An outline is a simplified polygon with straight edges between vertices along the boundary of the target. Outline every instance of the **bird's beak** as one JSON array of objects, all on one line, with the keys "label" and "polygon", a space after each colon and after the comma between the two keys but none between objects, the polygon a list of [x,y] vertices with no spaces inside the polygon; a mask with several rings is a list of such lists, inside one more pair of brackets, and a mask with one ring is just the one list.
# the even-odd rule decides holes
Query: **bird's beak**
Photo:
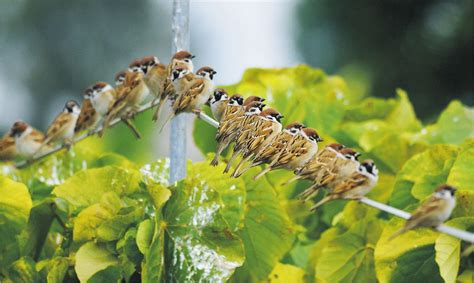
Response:
[{"label": "bird's beak", "polygon": [[191,54],[190,59],[194,59],[195,57],[196,56],[192,55]]},{"label": "bird's beak", "polygon": [[318,142],[321,142],[325,140],[323,139],[322,138],[318,136],[319,137],[315,140]]}]

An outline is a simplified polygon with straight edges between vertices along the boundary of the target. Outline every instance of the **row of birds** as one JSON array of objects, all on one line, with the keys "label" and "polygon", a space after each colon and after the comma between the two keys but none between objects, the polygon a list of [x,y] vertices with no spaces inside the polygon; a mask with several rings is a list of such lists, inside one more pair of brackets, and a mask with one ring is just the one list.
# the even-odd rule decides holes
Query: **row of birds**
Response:
[{"label": "row of birds", "polygon": [[[265,99],[255,96],[245,98],[238,94],[230,95],[223,89],[214,87],[213,78],[216,73],[211,67],[203,67],[193,74],[193,55],[185,50],[175,53],[168,65],[162,64],[155,56],[148,56],[132,62],[127,70],[118,73],[115,78],[115,88],[104,82],[99,82],[86,89],[81,107],[73,100],[68,101],[63,110],[54,120],[44,134],[22,121],[15,122],[11,129],[0,141],[0,160],[10,160],[20,156],[30,160],[40,155],[57,143],[65,145],[69,148],[73,144],[75,137],[84,133],[97,134],[101,137],[114,120],[120,119],[127,125],[138,139],[142,136],[131,121],[146,101],[152,99],[152,105],[156,105],[153,121],[157,120],[166,101],[172,101],[172,111],[162,128],[170,121],[172,117],[183,112],[200,112],[203,105],[208,103],[214,117],[220,123],[216,134],[217,148],[210,165],[216,166],[223,151],[233,143],[233,153],[223,173],[228,172],[236,159],[240,156],[240,160],[232,173],[232,177],[238,177],[251,168],[263,164],[268,166],[253,177],[255,181],[274,169],[285,169],[294,171],[295,176],[284,184],[302,179],[311,181],[312,185],[299,195],[304,201],[310,198],[321,188],[326,188],[328,192],[325,197],[311,208],[313,210],[329,201],[337,199],[360,199],[376,185],[378,180],[378,171],[373,160],[358,161],[359,153],[338,143],[329,144],[319,151],[318,144],[322,139],[315,129],[307,127],[299,122],[293,122],[283,127],[281,121],[283,115],[273,108],[266,108]],[[447,220],[455,206],[454,187],[442,185],[436,189],[431,198],[417,209],[400,233],[419,226],[434,227]]]}]

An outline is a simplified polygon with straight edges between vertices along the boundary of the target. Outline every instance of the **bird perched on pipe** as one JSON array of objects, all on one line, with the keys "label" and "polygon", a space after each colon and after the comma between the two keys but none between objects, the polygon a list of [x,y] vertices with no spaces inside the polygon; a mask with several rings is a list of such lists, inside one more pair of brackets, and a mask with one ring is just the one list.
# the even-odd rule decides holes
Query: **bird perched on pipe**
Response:
[{"label": "bird perched on pipe", "polygon": [[165,74],[165,79],[163,89],[163,91],[159,97],[155,98],[153,102],[154,105],[158,99],[157,107],[153,116],[152,120],[156,122],[158,119],[163,106],[165,102],[169,99],[173,101],[177,98],[178,94],[174,88],[173,77],[173,71],[178,68],[185,69],[189,71],[189,73],[193,73],[194,67],[192,59],[196,57],[189,52],[183,50],[175,53],[166,67]]},{"label": "bird perched on pipe", "polygon": [[226,166],[224,173],[228,172],[234,160],[240,154],[244,152],[247,145],[247,141],[251,138],[251,132],[255,130],[256,123],[260,121],[259,116],[265,106],[262,102],[255,101],[245,106],[245,112],[242,119],[239,123],[239,127],[236,131],[235,142],[233,149],[233,153]]},{"label": "bird perched on pipe", "polygon": [[438,186],[430,198],[421,204],[412,214],[403,227],[392,235],[389,239],[390,240],[410,230],[423,227],[435,228],[441,224],[449,218],[456,204],[455,194],[456,188],[446,184]]},{"label": "bird perched on pipe", "polygon": [[209,67],[203,67],[198,70],[195,76],[190,73],[188,69],[177,68],[173,73],[173,82],[175,90],[178,96],[172,107],[172,112],[163,125],[161,129],[175,116],[183,112],[194,112],[198,113],[201,111],[201,107],[208,101],[214,90],[213,76],[218,72]]},{"label": "bird perched on pipe", "polygon": [[227,104],[229,99],[227,92],[224,89],[220,88],[216,88],[207,103],[208,104],[210,108],[214,118],[219,122],[220,122],[225,110]]},{"label": "bird perched on pipe", "polygon": [[249,166],[241,170],[241,174],[251,168],[259,165],[265,163],[270,164],[279,157],[286,147],[302,129],[307,127],[305,125],[299,122],[295,122],[287,125],[270,144],[257,153],[254,159]]},{"label": "bird perched on pipe", "polygon": [[295,181],[301,179],[312,180],[316,179],[317,175],[322,170],[327,170],[335,160],[338,156],[342,156],[338,152],[344,148],[343,144],[333,143],[326,146],[321,150],[312,158],[304,164],[304,166],[294,171],[295,176],[281,185],[285,186]]},{"label": "bird perched on pipe", "polygon": [[13,137],[12,132],[10,129],[0,140],[0,160],[3,161],[12,160],[16,157],[17,153],[16,148],[14,135]]},{"label": "bird perched on pipe", "polygon": [[320,201],[311,208],[311,212],[315,210],[322,205],[332,200],[341,199],[358,200],[364,196],[377,184],[378,180],[378,171],[375,164],[372,160],[364,160],[360,165],[356,171],[340,182],[336,184],[333,190],[329,191],[327,195]]},{"label": "bird perched on pipe", "polygon": [[296,135],[294,137],[282,151],[282,153],[278,155],[278,157],[271,162],[268,167],[263,170],[253,178],[256,180],[272,170],[278,169],[282,168],[290,170],[296,170],[297,168],[301,168],[304,164],[316,154],[318,150],[318,142],[324,141],[313,128],[304,128]]},{"label": "bird perched on pipe", "polygon": [[324,170],[319,170],[315,177],[311,186],[301,193],[299,197],[304,200],[306,200],[313,195],[319,188],[326,187],[331,190],[342,181],[346,179],[350,175],[357,171],[360,167],[360,163],[357,159],[361,154],[350,148],[344,148],[339,151],[339,153],[333,161],[332,163],[328,163]]},{"label": "bird perched on pipe", "polygon": [[36,153],[41,152],[40,148],[45,151],[50,149],[49,145],[42,146],[45,139],[45,135],[41,132],[28,124],[22,121],[18,121],[13,124],[11,131],[11,135],[14,137],[16,150],[18,155],[25,158],[29,159],[33,158]]},{"label": "bird perched on pipe", "polygon": [[242,158],[234,170],[232,176],[236,176],[237,172],[239,172],[240,168],[243,164],[247,162],[256,154],[270,143],[278,134],[282,129],[281,119],[284,117],[278,111],[272,108],[270,108],[262,111],[259,115],[257,121],[248,135],[248,138],[245,139],[246,143],[241,152]]},{"label": "bird perched on pipe", "polygon": [[80,112],[80,108],[77,102],[73,100],[69,100],[65,105],[64,109],[53,121],[48,128],[42,146],[36,151],[40,152],[43,147],[50,143],[58,143],[65,144],[69,149],[72,145],[75,131],[74,131]]}]

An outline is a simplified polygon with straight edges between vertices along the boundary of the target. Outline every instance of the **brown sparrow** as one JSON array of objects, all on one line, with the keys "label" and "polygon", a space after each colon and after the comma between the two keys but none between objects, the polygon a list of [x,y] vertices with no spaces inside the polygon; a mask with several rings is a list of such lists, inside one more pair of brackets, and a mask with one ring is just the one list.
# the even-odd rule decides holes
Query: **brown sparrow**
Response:
[{"label": "brown sparrow", "polygon": [[75,126],[79,116],[80,112],[80,108],[77,102],[73,100],[69,100],[65,105],[63,110],[53,121],[50,125],[46,133],[45,138],[42,146],[37,150],[39,151],[48,144],[57,142],[65,144],[69,148],[73,143],[74,133]]},{"label": "brown sparrow", "polygon": [[328,168],[333,162],[339,154],[337,153],[345,147],[342,144],[334,143],[329,145],[328,145],[320,151],[300,168],[294,171],[295,176],[281,185],[285,186],[297,180],[302,179],[314,180],[316,178],[316,174],[321,170]]},{"label": "brown sparrow", "polygon": [[377,184],[378,178],[378,171],[373,161],[371,160],[366,160],[361,163],[356,172],[354,172],[342,181],[335,185],[334,189],[330,191],[325,197],[311,208],[311,212],[315,210],[320,206],[330,201],[337,199],[345,199],[358,200],[364,196]]},{"label": "brown sparrow", "polygon": [[302,193],[301,192],[300,197],[304,200],[308,199],[312,195],[319,189],[323,187],[327,187],[330,191],[337,185],[344,180],[350,175],[355,172],[360,168],[360,164],[357,159],[361,154],[350,148],[342,148],[338,153],[331,163],[326,163],[323,167],[321,166],[315,175],[315,177],[313,180],[313,184]]},{"label": "brown sparrow", "polygon": [[428,200],[423,203],[415,210],[407,221],[404,227],[393,234],[388,240],[391,240],[399,235],[404,233],[409,230],[421,227],[426,227],[435,228],[441,224],[449,218],[456,204],[455,193],[456,189],[450,185],[443,184],[438,187]]},{"label": "brown sparrow", "polygon": [[157,108],[153,116],[153,121],[157,121],[164,103],[169,99],[173,101],[177,98],[177,94],[174,88],[173,79],[173,71],[178,68],[185,69],[189,71],[189,73],[193,73],[194,69],[192,59],[196,57],[187,51],[177,51],[173,56],[165,71],[165,79],[163,89],[159,98],[159,101],[157,105]]},{"label": "brown sparrow", "polygon": [[212,113],[214,118],[219,122],[220,122],[229,99],[228,96],[227,92],[223,89],[222,88],[218,88],[214,90],[214,94],[213,94],[208,102]]},{"label": "brown sparrow", "polygon": [[153,105],[161,100],[164,91],[167,83],[169,83],[168,75],[167,71],[167,67],[165,64],[161,64],[158,58],[154,56],[146,56],[141,60],[142,68],[145,74],[144,80],[147,86],[155,98],[154,98],[152,103]]},{"label": "brown sparrow", "polygon": [[26,123],[21,121],[19,121],[14,123],[11,130],[11,134],[15,140],[15,144],[18,155],[30,159],[38,152],[39,152],[41,147],[44,150],[49,149],[49,146],[43,146],[43,144],[45,137],[43,133],[35,129]]},{"label": "brown sparrow", "polygon": [[204,67],[199,69],[196,76],[192,76],[188,70],[179,68],[173,72],[173,83],[178,97],[173,104],[172,109],[173,111],[163,125],[162,128],[175,116],[183,112],[200,112],[202,107],[209,99],[214,90],[213,76],[217,73],[210,67]]},{"label": "brown sparrow", "polygon": [[240,171],[240,175],[251,168],[259,165],[265,163],[270,164],[279,157],[290,141],[299,133],[301,129],[306,128],[304,124],[298,122],[294,122],[287,125],[277,136],[272,142],[261,151],[257,153],[254,159],[249,166]]},{"label": "brown sparrow", "polygon": [[255,101],[244,106],[245,112],[241,119],[239,119],[238,126],[239,127],[235,129],[236,133],[235,138],[235,143],[233,149],[233,154],[229,160],[225,169],[224,173],[228,172],[235,158],[245,151],[248,144],[248,139],[252,138],[252,134],[255,129],[256,124],[262,120],[258,117],[266,105],[259,101]]},{"label": "brown sparrow", "polygon": [[80,112],[74,130],[75,134],[77,135],[85,131],[89,131],[92,132],[96,127],[100,119],[99,115],[94,108],[91,101],[90,94],[91,90],[87,89],[82,102]]},{"label": "brown sparrow", "polygon": [[144,80],[145,75],[143,71],[142,63],[140,60],[136,60],[131,63],[128,70],[125,75],[125,79],[117,89],[116,87],[117,98],[112,106],[107,113],[103,124],[103,128],[99,134],[99,137],[103,135],[105,129],[109,128],[110,124],[114,119],[118,118],[122,119],[129,128],[131,128],[136,137],[139,139],[142,137],[130,120],[136,113],[139,109],[140,106],[148,96],[150,92]]},{"label": "brown sparrow", "polygon": [[260,102],[260,110],[266,105],[262,102],[266,99],[255,96],[251,96],[242,101],[242,96],[238,94],[234,94],[230,99],[222,116],[216,136],[217,146],[215,155],[211,163],[212,166],[217,166],[218,162],[218,158],[223,151],[233,142],[235,141],[239,134],[246,117],[245,113],[246,111],[246,107],[255,102]]},{"label": "brown sparrow", "polygon": [[262,111],[258,116],[258,121],[252,126],[252,130],[250,131],[249,136],[246,140],[247,142],[242,151],[242,159],[236,167],[232,175],[235,177],[240,168],[243,164],[247,162],[256,154],[270,143],[271,143],[278,134],[282,129],[281,119],[284,117],[277,111],[274,109],[270,108]]},{"label": "brown sparrow", "polygon": [[4,135],[2,139],[0,139],[0,160],[2,161],[13,160],[16,156],[16,152],[15,139],[10,130],[9,132],[8,132]]},{"label": "brown sparrow", "polygon": [[303,128],[298,134],[293,137],[287,145],[278,156],[278,157],[271,162],[268,167],[263,170],[253,178],[256,180],[272,170],[282,168],[290,170],[295,170],[301,167],[317,153],[318,149],[318,144],[316,143],[323,141],[322,139],[314,129],[310,128]]}]

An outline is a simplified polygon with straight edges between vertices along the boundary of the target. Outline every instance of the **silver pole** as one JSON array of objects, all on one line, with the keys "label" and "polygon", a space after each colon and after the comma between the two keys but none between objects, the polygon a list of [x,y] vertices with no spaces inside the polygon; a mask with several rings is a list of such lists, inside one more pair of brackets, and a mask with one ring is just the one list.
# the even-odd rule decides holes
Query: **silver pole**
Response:
[{"label": "silver pole", "polygon": [[[186,120],[187,116],[185,113],[178,115],[171,121],[170,148],[170,184],[185,178],[186,174]],[[189,50],[190,44],[189,21],[189,12],[190,0],[173,0],[172,11],[172,31],[173,35],[172,50],[173,54],[180,50]]]}]

